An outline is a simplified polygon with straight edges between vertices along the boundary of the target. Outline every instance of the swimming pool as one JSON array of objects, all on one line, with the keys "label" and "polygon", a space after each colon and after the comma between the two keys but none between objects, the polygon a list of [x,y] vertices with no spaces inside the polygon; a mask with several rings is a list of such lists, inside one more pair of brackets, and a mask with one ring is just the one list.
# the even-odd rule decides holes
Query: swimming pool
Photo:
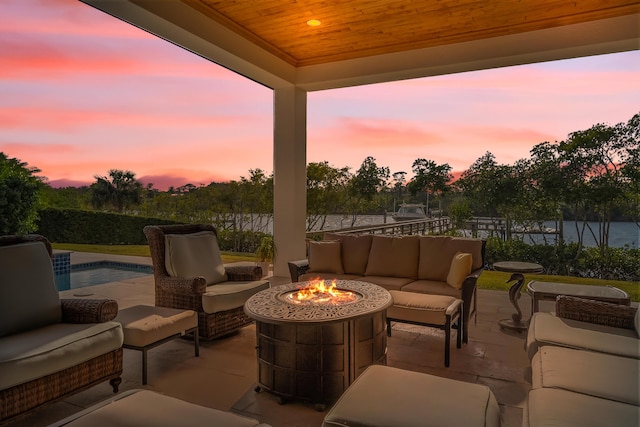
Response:
[{"label": "swimming pool", "polygon": [[61,273],[55,274],[56,288],[60,291],[85,287],[147,276],[153,274],[152,266],[109,261],[100,261],[91,263],[71,265],[71,272]]}]

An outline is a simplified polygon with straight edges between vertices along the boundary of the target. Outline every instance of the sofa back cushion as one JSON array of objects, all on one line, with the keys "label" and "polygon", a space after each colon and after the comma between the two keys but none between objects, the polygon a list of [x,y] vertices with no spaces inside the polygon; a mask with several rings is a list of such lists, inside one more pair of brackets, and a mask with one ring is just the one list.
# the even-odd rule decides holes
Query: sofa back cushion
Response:
[{"label": "sofa back cushion", "polygon": [[341,255],[341,243],[338,241],[308,241],[308,256],[309,266],[308,273],[323,273],[344,274]]},{"label": "sofa back cushion", "polygon": [[373,236],[369,234],[360,236],[343,235],[331,233],[324,233],[324,240],[336,240],[341,242],[341,247],[342,265],[345,274],[352,274],[364,276],[368,262]]},{"label": "sofa back cushion", "polygon": [[433,280],[446,282],[452,261],[457,252],[470,253],[472,257],[472,271],[483,267],[482,250],[482,240],[478,239],[458,238],[447,236],[420,236],[420,257],[418,275],[418,279],[429,280]]},{"label": "sofa back cushion", "polygon": [[0,247],[0,337],[60,322],[62,317],[61,306],[58,290],[56,288],[52,262],[46,247],[42,242],[28,242]]},{"label": "sofa back cushion", "polygon": [[165,265],[168,275],[172,277],[180,277],[185,278],[201,276],[205,278],[207,285],[211,285],[227,281],[227,275],[222,260],[216,236],[211,230],[187,234],[169,234],[165,235]]},{"label": "sofa back cushion", "polygon": [[374,235],[372,238],[371,248],[365,274],[367,276],[383,276],[400,277],[416,279],[418,274],[418,264],[420,244],[418,236],[391,237]]}]

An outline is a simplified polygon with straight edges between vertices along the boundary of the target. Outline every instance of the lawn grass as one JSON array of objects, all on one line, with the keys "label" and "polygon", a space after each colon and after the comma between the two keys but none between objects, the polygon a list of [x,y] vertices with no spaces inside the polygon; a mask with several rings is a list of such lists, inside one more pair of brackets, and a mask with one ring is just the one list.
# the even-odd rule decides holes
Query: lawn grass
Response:
[{"label": "lawn grass", "polygon": [[[525,282],[533,280],[548,282],[571,283],[599,286],[613,286],[623,290],[629,294],[632,301],[640,301],[640,282],[635,282],[617,281],[576,277],[570,276],[542,275],[525,275]],[[53,243],[53,249],[86,252],[150,257],[150,253],[148,245],[103,245],[69,244]],[[507,291],[513,282],[506,283],[506,280],[510,277],[510,273],[485,270],[478,279],[478,288]],[[222,252],[222,259],[224,263],[228,263],[242,261],[257,261],[253,254],[244,253]]]}]

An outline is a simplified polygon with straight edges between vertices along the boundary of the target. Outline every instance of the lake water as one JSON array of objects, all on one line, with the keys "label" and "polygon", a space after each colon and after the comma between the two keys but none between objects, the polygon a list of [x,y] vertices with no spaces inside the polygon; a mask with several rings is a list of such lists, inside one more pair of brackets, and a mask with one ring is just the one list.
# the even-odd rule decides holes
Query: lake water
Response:
[{"label": "lake water", "polygon": [[[634,222],[612,222],[610,227],[609,240],[609,246],[613,248],[621,248],[627,246],[631,248],[640,248],[640,228]],[[350,216],[336,215],[329,215],[323,229],[337,229],[351,227],[352,225]],[[385,221],[385,215],[361,215],[357,217],[354,226],[361,226],[383,224]],[[575,221],[564,221],[563,226],[564,238],[565,242],[578,242],[578,233],[575,225]],[[588,247],[596,247],[599,224],[596,222],[587,222],[596,235],[596,239],[587,228],[583,235],[583,244]],[[544,243],[544,238],[540,235],[532,235],[530,236],[525,236],[525,242],[532,243]],[[556,228],[556,223],[552,221],[544,223],[546,227],[552,228]],[[547,242],[553,243],[556,235],[546,235]],[[387,216],[385,222],[390,223],[396,222],[391,217]],[[272,223],[269,223],[266,232],[272,233]],[[320,227],[316,227],[311,231],[321,231]]]}]

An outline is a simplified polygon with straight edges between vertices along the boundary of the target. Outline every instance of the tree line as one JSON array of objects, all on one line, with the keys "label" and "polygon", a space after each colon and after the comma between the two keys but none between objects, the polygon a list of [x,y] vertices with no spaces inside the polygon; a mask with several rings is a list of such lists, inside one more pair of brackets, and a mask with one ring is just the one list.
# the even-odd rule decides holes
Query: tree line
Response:
[{"label": "tree line", "polygon": [[[426,158],[418,158],[412,163],[410,180],[406,171],[391,172],[387,166],[379,166],[373,157],[366,157],[358,169],[353,171],[348,167],[336,167],[326,162],[309,163],[307,167],[307,230],[322,228],[329,215],[340,214],[351,218],[351,224],[362,214],[380,214],[403,202],[422,203],[447,215],[459,225],[474,216],[499,217],[526,227],[548,220],[573,219],[580,228],[578,236],[593,232],[601,249],[607,249],[609,228],[612,220],[634,221],[640,228],[640,114],[636,114],[627,122],[614,125],[597,124],[586,130],[570,133],[565,141],[541,142],[531,149],[530,156],[511,165],[499,164],[490,150],[475,161],[457,180],[453,179],[450,165],[437,163]],[[31,232],[39,208],[46,207],[101,210],[181,221],[213,223],[220,229],[242,232],[247,230],[265,231],[273,213],[273,176],[260,169],[249,170],[249,176],[227,182],[196,186],[190,184],[160,192],[151,184],[144,185],[137,180],[134,172],[113,169],[105,176],[96,175],[94,184],[82,187],[53,188],[45,184],[38,169],[0,153],[0,233]],[[596,221],[601,225],[597,231],[590,229],[588,221]]]}]

